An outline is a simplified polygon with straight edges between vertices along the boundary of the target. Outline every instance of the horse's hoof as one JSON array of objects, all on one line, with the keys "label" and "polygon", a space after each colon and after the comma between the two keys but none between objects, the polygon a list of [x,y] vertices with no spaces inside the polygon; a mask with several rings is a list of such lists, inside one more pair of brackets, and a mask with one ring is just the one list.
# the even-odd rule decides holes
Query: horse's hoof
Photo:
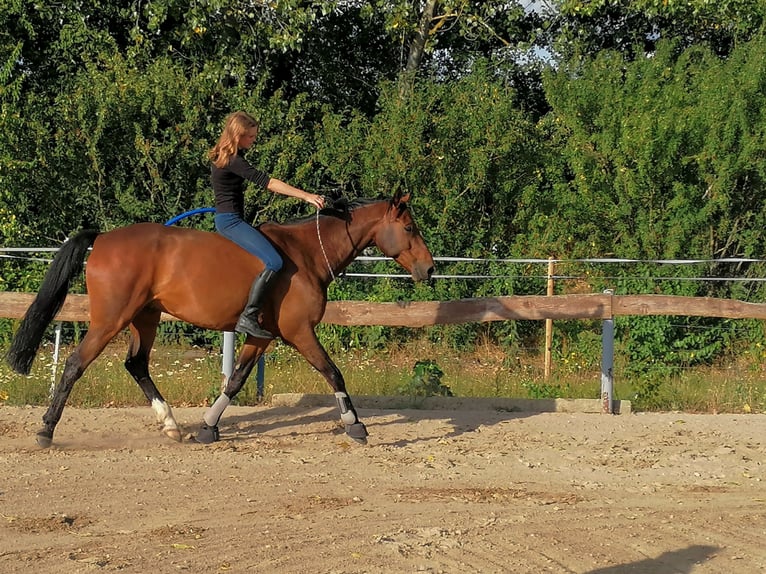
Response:
[{"label": "horse's hoof", "polygon": [[210,444],[220,440],[220,435],[218,427],[214,426],[203,425],[200,429],[195,438],[195,441],[202,444]]},{"label": "horse's hoof", "polygon": [[36,441],[38,445],[42,448],[49,448],[52,444],[52,434],[50,434],[45,431],[39,431],[36,436]]},{"label": "horse's hoof", "polygon": [[349,437],[353,439],[357,442],[361,444],[367,444],[367,438],[368,434],[365,424],[358,422],[350,425],[346,425],[346,432]]},{"label": "horse's hoof", "polygon": [[179,428],[166,428],[162,430],[164,434],[171,439],[177,442],[182,442],[182,434]]}]

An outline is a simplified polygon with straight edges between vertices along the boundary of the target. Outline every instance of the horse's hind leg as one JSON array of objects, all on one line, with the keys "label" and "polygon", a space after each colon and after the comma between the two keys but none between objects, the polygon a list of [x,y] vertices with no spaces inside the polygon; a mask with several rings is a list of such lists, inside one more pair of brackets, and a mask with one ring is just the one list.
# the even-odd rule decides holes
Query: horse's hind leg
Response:
[{"label": "horse's hind leg", "polygon": [[169,406],[151,378],[148,369],[149,357],[160,319],[161,311],[145,309],[134,318],[130,325],[131,339],[125,363],[125,367],[145,394],[156,414],[158,422],[162,424],[164,434],[176,441],[181,441],[181,432]]},{"label": "horse's hind leg", "polygon": [[240,392],[256,363],[271,341],[267,341],[252,339],[260,343],[252,344],[246,341],[238,357],[232,373],[227,382],[224,390],[203,416],[203,424],[195,438],[197,442],[208,444],[219,440],[219,434],[218,423],[224,411],[229,405],[232,399]]},{"label": "horse's hind leg", "polygon": [[82,375],[91,362],[103,351],[107,344],[116,334],[118,330],[105,331],[101,329],[91,327],[75,350],[66,361],[64,370],[58,383],[55,388],[51,403],[43,417],[44,426],[37,434],[36,440],[39,446],[46,448],[51,447],[54,430],[60,419],[67,400],[75,383]]}]

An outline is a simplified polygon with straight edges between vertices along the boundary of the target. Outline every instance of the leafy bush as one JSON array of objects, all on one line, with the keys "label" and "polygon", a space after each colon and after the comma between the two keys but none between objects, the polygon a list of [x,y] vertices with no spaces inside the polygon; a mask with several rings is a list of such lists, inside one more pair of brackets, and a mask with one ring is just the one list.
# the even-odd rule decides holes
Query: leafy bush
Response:
[{"label": "leafy bush", "polygon": [[416,361],[413,371],[413,376],[409,381],[398,388],[396,392],[400,395],[422,397],[437,396],[453,396],[451,389],[440,381],[444,374],[435,361],[429,360]]},{"label": "leafy bush", "polygon": [[527,391],[529,398],[538,399],[546,399],[559,398],[567,396],[567,389],[557,384],[543,383],[537,383],[533,381],[528,381],[521,384]]}]

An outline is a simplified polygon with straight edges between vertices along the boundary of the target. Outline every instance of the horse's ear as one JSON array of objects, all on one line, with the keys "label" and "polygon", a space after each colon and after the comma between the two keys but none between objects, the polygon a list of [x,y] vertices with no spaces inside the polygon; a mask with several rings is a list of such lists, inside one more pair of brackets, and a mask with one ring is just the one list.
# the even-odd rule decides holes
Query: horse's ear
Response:
[{"label": "horse's ear", "polygon": [[404,194],[399,189],[395,194],[392,200],[392,204],[397,207],[401,203],[406,203],[410,201],[411,195],[410,191]]}]

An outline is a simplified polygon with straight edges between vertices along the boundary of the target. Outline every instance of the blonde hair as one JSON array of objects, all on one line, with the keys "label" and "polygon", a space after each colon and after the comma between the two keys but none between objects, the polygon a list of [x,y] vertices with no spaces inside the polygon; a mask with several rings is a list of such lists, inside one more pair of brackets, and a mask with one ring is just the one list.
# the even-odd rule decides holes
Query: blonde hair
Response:
[{"label": "blonde hair", "polygon": [[223,130],[216,145],[208,151],[208,155],[209,159],[216,167],[221,168],[226,167],[229,163],[230,159],[238,152],[238,145],[241,137],[253,128],[258,129],[259,125],[257,121],[247,113],[243,111],[238,111],[232,113],[226,117]]}]

